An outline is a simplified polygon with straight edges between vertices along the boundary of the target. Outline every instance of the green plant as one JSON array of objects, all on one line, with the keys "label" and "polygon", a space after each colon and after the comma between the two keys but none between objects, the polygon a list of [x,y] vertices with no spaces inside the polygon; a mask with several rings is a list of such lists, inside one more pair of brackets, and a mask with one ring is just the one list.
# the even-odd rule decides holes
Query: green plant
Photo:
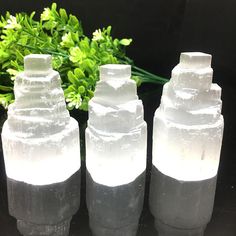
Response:
[{"label": "green plant", "polygon": [[124,63],[132,65],[132,77],[139,85],[144,82],[164,83],[168,80],[155,75],[135,66],[132,60],[125,55],[125,47],[130,45],[133,39],[114,39],[111,35],[111,26],[101,29],[96,30],[91,38],[84,35],[81,23],[76,16],[67,13],[65,9],[57,9],[56,3],[53,3],[51,8],[45,8],[41,15],[39,20],[34,19],[35,11],[29,15],[23,13],[19,13],[14,16],[7,12],[5,17],[1,16],[0,23],[0,103],[6,108],[14,101],[13,86],[17,73],[23,70],[23,62],[24,56],[33,53],[38,53],[51,54],[53,59],[53,68],[60,73],[62,81],[62,87],[64,91],[68,109],[73,109],[88,110],[88,101],[92,98],[96,83],[98,79],[98,69],[100,65],[111,63]]}]

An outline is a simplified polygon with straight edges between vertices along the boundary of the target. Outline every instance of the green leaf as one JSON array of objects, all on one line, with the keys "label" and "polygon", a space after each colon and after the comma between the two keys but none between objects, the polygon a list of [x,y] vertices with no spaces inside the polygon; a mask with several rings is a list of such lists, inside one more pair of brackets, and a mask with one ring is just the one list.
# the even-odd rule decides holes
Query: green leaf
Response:
[{"label": "green leaf", "polygon": [[51,9],[54,11],[56,11],[57,7],[57,5],[54,1],[54,3],[52,3]]},{"label": "green leaf", "polygon": [[2,64],[2,69],[6,68],[10,65],[11,65],[10,61],[6,61],[6,62]]},{"label": "green leaf", "polygon": [[52,14],[50,9],[49,8],[45,8],[41,15],[40,16],[41,21],[47,21],[51,19],[52,18]]},{"label": "green leaf", "polygon": [[6,110],[10,104],[14,102],[14,97],[13,93],[3,93],[5,94],[0,94],[0,103]]},{"label": "green leaf", "polygon": [[94,96],[94,92],[91,90],[89,90],[87,91],[90,98],[92,98]]},{"label": "green leaf", "polygon": [[86,59],[82,61],[80,65],[81,69],[87,72],[92,74],[95,69],[96,69],[95,66],[95,62],[93,60],[89,59]]},{"label": "green leaf", "polygon": [[32,21],[34,16],[35,16],[35,11],[34,11],[30,14],[29,19],[30,17],[30,21]]},{"label": "green leaf", "polygon": [[68,71],[67,76],[69,81],[73,84],[79,84],[79,82],[77,78],[73,73],[72,71]]},{"label": "green leaf", "polygon": [[77,69],[74,69],[74,75],[79,79],[83,79],[85,76],[84,72],[79,68],[75,68]]},{"label": "green leaf", "polygon": [[79,22],[77,18],[77,17],[71,14],[69,16],[68,25],[72,26],[74,29],[78,29],[80,25],[79,26]]},{"label": "green leaf", "polygon": [[61,56],[53,56],[52,61],[53,68],[57,70],[58,69],[63,65],[63,57]]},{"label": "green leaf", "polygon": [[77,62],[81,62],[86,56],[86,54],[82,51],[81,50],[79,47],[74,47],[70,49],[70,55],[69,59],[73,62],[75,63]]},{"label": "green leaf", "polygon": [[26,36],[22,36],[18,41],[18,43],[22,45],[23,46],[27,45],[29,37],[28,35],[24,35]]},{"label": "green leaf", "polygon": [[64,90],[65,97],[66,96],[70,93],[72,92],[76,92],[77,90],[77,89],[73,84],[69,86],[67,86],[69,87]]},{"label": "green leaf", "polygon": [[61,18],[66,22],[68,20],[68,16],[66,10],[61,8],[59,11]]},{"label": "green leaf", "polygon": [[82,79],[82,84],[86,89],[89,85],[89,83],[87,81],[83,80]]},{"label": "green leaf", "polygon": [[24,59],[24,55],[22,54],[20,50],[15,50],[15,53],[17,61],[19,61],[23,63]]},{"label": "green leaf", "polygon": [[43,26],[45,29],[49,30],[53,29],[57,26],[57,22],[55,21],[48,21],[44,23]]},{"label": "green leaf", "polygon": [[88,53],[90,52],[90,48],[89,39],[86,37],[80,41],[79,44],[80,49],[85,52]]},{"label": "green leaf", "polygon": [[11,70],[10,68],[6,70],[10,75],[15,76],[19,73],[19,71],[12,69]]},{"label": "green leaf", "polygon": [[120,42],[118,39],[114,39],[113,43],[116,48],[119,46]]},{"label": "green leaf", "polygon": [[122,39],[119,41],[121,45],[127,46],[131,44],[132,40],[133,39]]},{"label": "green leaf", "polygon": [[62,36],[62,42],[59,44],[63,47],[70,48],[74,46],[75,44],[72,38],[72,36],[71,32],[67,33]]},{"label": "green leaf", "polygon": [[142,81],[140,77],[138,76],[131,76],[131,79],[135,81],[138,87],[142,84]]},{"label": "green leaf", "polygon": [[8,92],[13,91],[13,88],[12,87],[0,85],[0,90],[5,91],[3,92]]},{"label": "green leaf", "polygon": [[85,92],[86,90],[84,86],[79,86],[78,91],[80,94],[86,93]]},{"label": "green leaf", "polygon": [[112,27],[110,26],[108,26],[106,30],[107,35],[110,35],[111,33]]},{"label": "green leaf", "polygon": [[79,42],[79,32],[78,31],[76,32],[72,32],[71,35],[73,41],[75,42]]}]

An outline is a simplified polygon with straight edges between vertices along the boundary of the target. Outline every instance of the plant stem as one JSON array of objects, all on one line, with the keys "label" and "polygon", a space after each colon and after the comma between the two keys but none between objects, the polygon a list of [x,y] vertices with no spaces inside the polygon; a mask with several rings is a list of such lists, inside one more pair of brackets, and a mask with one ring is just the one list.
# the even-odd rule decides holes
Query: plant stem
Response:
[{"label": "plant stem", "polygon": [[150,75],[146,74],[133,70],[132,71],[132,75],[142,77],[141,79],[143,79],[147,80],[147,79],[151,80],[151,82],[153,81],[155,83],[160,83],[158,82],[162,83],[165,83],[169,80],[167,80],[161,77],[154,75]]},{"label": "plant stem", "polygon": [[69,55],[54,51],[49,50],[45,48],[40,48],[32,46],[27,45],[23,45],[19,43],[16,44],[22,47],[28,48],[29,49],[41,51],[43,53],[48,53],[54,55],[61,56],[67,59],[68,57],[69,59]]},{"label": "plant stem", "polygon": [[168,79],[158,76],[143,69],[137,66],[135,66],[133,62],[130,58],[126,57],[124,59],[120,59],[120,62],[127,64],[130,64],[132,67],[132,75],[137,76],[139,76],[141,80],[141,83],[149,83],[162,84],[162,85],[169,81]]},{"label": "plant stem", "polygon": [[0,85],[0,90],[10,92],[8,91],[13,91],[13,88],[8,86]]}]

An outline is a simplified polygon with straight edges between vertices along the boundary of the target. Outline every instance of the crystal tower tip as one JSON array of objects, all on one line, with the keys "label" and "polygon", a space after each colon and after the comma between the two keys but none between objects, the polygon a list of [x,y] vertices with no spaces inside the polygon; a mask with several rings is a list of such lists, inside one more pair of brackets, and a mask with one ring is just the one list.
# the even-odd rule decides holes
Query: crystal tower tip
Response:
[{"label": "crystal tower tip", "polygon": [[209,54],[204,53],[200,52],[183,52],[185,53],[181,53],[180,58],[180,64],[185,68],[204,68],[209,67],[211,66],[211,62],[212,56]]},{"label": "crystal tower tip", "polygon": [[49,73],[52,69],[52,60],[51,55],[35,54],[30,54],[24,58],[24,68],[26,73],[29,74],[45,74]]},{"label": "crystal tower tip", "polygon": [[106,65],[100,66],[100,77],[101,79],[118,78],[130,78],[131,76],[131,67],[130,65],[112,64],[108,64]]}]

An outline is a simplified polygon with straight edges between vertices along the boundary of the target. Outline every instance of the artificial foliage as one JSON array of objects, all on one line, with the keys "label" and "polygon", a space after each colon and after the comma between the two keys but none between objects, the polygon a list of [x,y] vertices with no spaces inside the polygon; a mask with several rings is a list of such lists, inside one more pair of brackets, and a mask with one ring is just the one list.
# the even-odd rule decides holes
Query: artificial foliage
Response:
[{"label": "artificial foliage", "polygon": [[58,9],[54,2],[50,8],[45,8],[41,15],[39,20],[35,20],[35,11],[29,15],[25,13],[18,13],[14,16],[7,12],[5,16],[1,16],[0,23],[0,104],[6,108],[14,101],[13,85],[17,74],[23,70],[23,66],[24,56],[32,53],[41,54],[51,54],[52,58],[53,68],[59,72],[62,80],[62,87],[64,91],[68,109],[73,109],[88,110],[88,102],[93,96],[96,83],[99,78],[99,66],[105,64],[109,64],[113,63],[118,64],[123,63],[132,65],[132,78],[136,81],[138,85],[145,82],[150,82],[164,84],[167,80],[146,71],[134,65],[133,61],[126,56],[125,48],[130,45],[133,39],[121,39],[113,38],[111,34],[112,26],[96,30],[91,37],[85,36],[81,23],[76,16],[67,13],[65,9]]}]

